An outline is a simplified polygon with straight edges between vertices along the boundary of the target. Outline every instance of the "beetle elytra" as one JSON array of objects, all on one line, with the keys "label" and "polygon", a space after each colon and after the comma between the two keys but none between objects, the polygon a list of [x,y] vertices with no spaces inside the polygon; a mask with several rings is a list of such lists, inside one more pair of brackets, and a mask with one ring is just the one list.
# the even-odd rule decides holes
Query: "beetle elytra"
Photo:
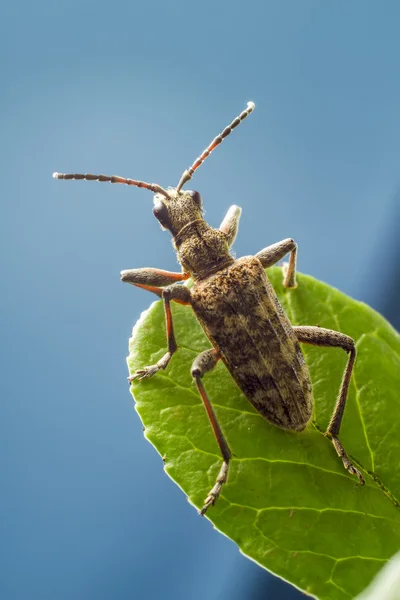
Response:
[{"label": "beetle elytra", "polygon": [[[254,109],[254,103],[249,102],[246,109],[223,130],[183,174],[176,188],[163,189],[160,185],[114,176],[83,174],[52,174],[57,179],[81,179],[132,185],[155,192],[153,212],[163,228],[170,231],[182,271],[176,273],[153,268],[141,268],[122,271],[121,280],[152,292],[162,298],[164,304],[167,338],[167,352],[156,364],[139,369],[129,380],[148,378],[166,368],[177,348],[170,305],[171,301],[191,306],[212,345],[212,349],[205,350],[193,362],[191,372],[204,405],[222,455],[223,462],[213,487],[207,496],[200,513],[204,515],[208,508],[215,503],[227,478],[232,454],[203,384],[203,376],[212,370],[220,359],[224,362],[235,382],[258,412],[272,424],[288,430],[302,431],[312,418],[313,403],[310,377],[299,343],[341,348],[349,354],[335,407],[326,433],[346,469],[357,477],[360,484],[365,483],[362,475],[349,459],[338,437],[356,354],[354,340],[342,333],[314,326],[292,326],[282,308],[264,270],[290,254],[289,264],[284,265],[284,287],[296,288],[296,266],[297,244],[290,238],[269,246],[252,256],[234,259],[229,251],[236,237],[241,211],[238,206],[231,206],[218,229],[211,228],[203,218],[203,207],[200,193],[182,189],[207,157]],[[181,283],[191,277],[194,286],[190,289]]]}]

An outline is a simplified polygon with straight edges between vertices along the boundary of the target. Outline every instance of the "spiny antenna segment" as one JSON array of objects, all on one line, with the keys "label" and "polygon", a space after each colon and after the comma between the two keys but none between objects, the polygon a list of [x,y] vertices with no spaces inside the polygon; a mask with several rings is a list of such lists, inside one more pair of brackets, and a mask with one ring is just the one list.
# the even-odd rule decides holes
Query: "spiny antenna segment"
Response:
[{"label": "spiny antenna segment", "polygon": [[254,102],[247,102],[247,108],[228,125],[219,135],[215,137],[211,143],[196,160],[189,169],[184,172],[177,186],[177,191],[180,191],[184,184],[190,180],[195,172],[198,168],[218,145],[222,143],[222,142],[232,131],[235,128],[254,110],[255,106]]},{"label": "spiny antenna segment", "polygon": [[114,176],[99,175],[91,174],[64,174],[55,172],[52,177],[56,179],[73,180],[81,180],[105,182],[109,182],[113,184],[120,184],[133,185],[140,188],[142,187],[155,193],[159,193],[169,198],[168,192],[163,188],[157,184],[151,184],[141,181]]}]

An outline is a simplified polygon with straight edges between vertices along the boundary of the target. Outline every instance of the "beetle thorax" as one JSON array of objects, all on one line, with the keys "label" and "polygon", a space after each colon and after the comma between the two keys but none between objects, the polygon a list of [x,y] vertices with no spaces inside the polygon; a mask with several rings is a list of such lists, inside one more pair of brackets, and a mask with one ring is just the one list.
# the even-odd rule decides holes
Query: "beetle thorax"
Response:
[{"label": "beetle thorax", "polygon": [[203,220],[199,220],[188,223],[174,239],[174,243],[177,251],[178,259],[182,266],[185,272],[189,272],[194,279],[202,279],[235,262],[230,254],[225,235],[220,231],[212,228]]}]

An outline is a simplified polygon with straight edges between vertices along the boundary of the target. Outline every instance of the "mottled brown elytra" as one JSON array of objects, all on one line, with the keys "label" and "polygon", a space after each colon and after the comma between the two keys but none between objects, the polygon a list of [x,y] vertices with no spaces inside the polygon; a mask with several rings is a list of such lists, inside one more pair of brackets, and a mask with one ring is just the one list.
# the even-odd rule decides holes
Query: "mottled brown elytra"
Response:
[{"label": "mottled brown elytra", "polygon": [[[218,230],[210,227],[203,218],[202,200],[199,192],[182,189],[211,152],[254,110],[254,102],[249,102],[246,109],[216,137],[189,169],[184,172],[176,188],[165,189],[158,185],[114,176],[83,174],[53,174],[56,179],[84,179],[126,184],[149,189],[155,193],[153,212],[163,228],[170,231],[182,272],[177,273],[151,268],[142,268],[122,271],[121,280],[153,292],[164,301],[168,350],[156,364],[139,369],[129,380],[151,377],[161,369],[166,369],[178,347],[175,338],[170,303],[172,301],[191,306],[213,347],[201,353],[193,362],[191,372],[200,394],[223,458],[223,462],[215,483],[205,500],[200,513],[204,514],[220,495],[223,484],[227,481],[231,452],[202,382],[203,376],[214,368],[219,360],[223,361],[236,383],[257,411],[271,423],[284,429],[300,431],[306,427],[312,416],[313,403],[310,377],[299,343],[341,348],[349,354],[335,407],[326,434],[331,440],[346,469],[357,477],[360,484],[365,483],[362,475],[349,459],[338,437],[356,354],[354,340],[345,334],[313,326],[292,326],[279,303],[265,270],[290,253],[289,263],[284,265],[284,287],[296,288],[296,264],[297,246],[293,239],[287,239],[269,246],[252,256],[234,259],[229,251],[237,234],[241,208],[231,205]],[[191,277],[194,283],[191,289],[181,283]]]}]

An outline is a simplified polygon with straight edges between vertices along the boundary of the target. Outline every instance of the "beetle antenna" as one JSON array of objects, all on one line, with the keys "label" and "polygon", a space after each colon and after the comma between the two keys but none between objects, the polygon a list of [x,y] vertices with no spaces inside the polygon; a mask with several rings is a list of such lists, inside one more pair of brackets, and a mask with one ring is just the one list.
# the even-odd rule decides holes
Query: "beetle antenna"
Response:
[{"label": "beetle antenna", "polygon": [[222,143],[222,142],[232,131],[235,128],[254,110],[255,106],[254,102],[251,101],[247,103],[247,108],[228,125],[220,134],[215,137],[211,143],[195,161],[190,168],[184,171],[176,189],[179,192],[185,183],[191,179],[194,173],[198,168],[218,145]]},{"label": "beetle antenna", "polygon": [[147,189],[155,193],[159,193],[170,199],[170,196],[166,190],[157,184],[153,184],[117,176],[112,176],[89,174],[64,174],[55,172],[52,177],[56,179],[73,180],[81,180],[105,182],[109,182],[113,184],[120,184],[133,185],[137,187]]}]

